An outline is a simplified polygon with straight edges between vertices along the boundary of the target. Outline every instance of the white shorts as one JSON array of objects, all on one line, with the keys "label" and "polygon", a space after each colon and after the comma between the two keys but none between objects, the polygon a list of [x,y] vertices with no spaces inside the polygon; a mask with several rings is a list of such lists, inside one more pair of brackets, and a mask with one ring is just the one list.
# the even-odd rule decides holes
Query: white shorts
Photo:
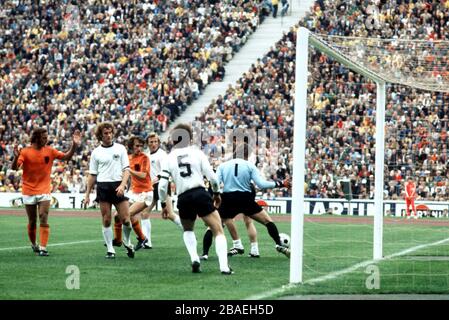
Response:
[{"label": "white shorts", "polygon": [[153,201],[153,191],[149,191],[149,192],[136,193],[130,192],[126,195],[129,199],[130,203],[139,202],[143,202],[148,206],[150,206]]},{"label": "white shorts", "polygon": [[23,204],[28,205],[34,205],[44,201],[51,201],[52,197],[51,194],[43,194],[39,195],[22,195],[23,203]]}]

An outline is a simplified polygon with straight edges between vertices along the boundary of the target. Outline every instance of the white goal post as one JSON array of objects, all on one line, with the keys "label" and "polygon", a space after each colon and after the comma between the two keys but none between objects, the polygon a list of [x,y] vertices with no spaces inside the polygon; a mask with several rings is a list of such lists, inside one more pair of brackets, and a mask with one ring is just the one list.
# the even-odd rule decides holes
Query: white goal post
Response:
[{"label": "white goal post", "polygon": [[385,86],[387,80],[380,75],[366,68],[360,64],[348,58],[317,37],[306,28],[300,27],[297,34],[296,53],[296,60],[294,120],[293,162],[292,195],[291,238],[290,277],[290,283],[303,283],[304,224],[305,192],[305,157],[307,117],[308,55],[310,45],[352,70],[374,81],[377,85],[376,108],[376,132],[375,139],[376,143],[375,158],[375,195],[374,203],[375,207],[374,220],[373,255],[374,260],[382,259],[383,219],[383,191],[384,169],[384,153],[385,145],[384,136],[386,91]]}]

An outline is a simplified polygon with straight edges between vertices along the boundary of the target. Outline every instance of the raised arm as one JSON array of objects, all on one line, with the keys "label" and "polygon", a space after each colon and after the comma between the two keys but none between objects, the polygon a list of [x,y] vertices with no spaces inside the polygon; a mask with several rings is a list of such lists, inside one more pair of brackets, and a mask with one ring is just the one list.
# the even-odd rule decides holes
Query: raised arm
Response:
[{"label": "raised arm", "polygon": [[76,150],[81,144],[81,138],[80,131],[78,130],[76,130],[73,135],[72,138],[72,143],[70,149],[66,152],[62,158],[62,160],[64,160],[66,161],[71,159]]},{"label": "raised arm", "polygon": [[11,169],[13,170],[17,170],[19,168],[18,164],[18,160],[20,155],[20,151],[18,146],[16,144],[14,147],[13,153],[14,151],[14,156],[13,161],[11,165]]}]

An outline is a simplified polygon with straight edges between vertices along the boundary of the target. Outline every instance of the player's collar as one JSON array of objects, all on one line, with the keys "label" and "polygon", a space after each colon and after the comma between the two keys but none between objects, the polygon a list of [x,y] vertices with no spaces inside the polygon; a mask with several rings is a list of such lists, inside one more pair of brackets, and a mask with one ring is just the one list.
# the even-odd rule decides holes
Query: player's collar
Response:
[{"label": "player's collar", "polygon": [[150,151],[150,154],[153,154],[157,152],[160,148],[159,146],[158,149],[157,149],[153,152]]},{"label": "player's collar", "polygon": [[103,146],[105,145],[101,144],[101,147],[105,148],[109,148],[113,146],[114,145],[114,141],[112,144],[108,146]]}]

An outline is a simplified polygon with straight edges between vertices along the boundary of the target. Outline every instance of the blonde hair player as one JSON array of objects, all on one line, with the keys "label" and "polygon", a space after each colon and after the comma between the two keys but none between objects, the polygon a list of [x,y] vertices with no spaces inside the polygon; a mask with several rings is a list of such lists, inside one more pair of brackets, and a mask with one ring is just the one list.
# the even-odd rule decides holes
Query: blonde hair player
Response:
[{"label": "blonde hair player", "polygon": [[[162,164],[167,161],[167,154],[161,147],[161,141],[159,136],[154,132],[152,132],[148,135],[147,140],[149,151],[147,154],[150,160],[150,164],[151,168],[150,173],[150,177],[153,187],[153,200],[149,207],[141,213],[141,218],[142,230],[148,241],[144,246],[145,249],[152,249],[151,232],[151,222],[149,218],[151,212],[156,206],[159,199],[158,190]],[[173,212],[172,201],[170,195],[170,184],[166,201],[168,212],[168,216],[162,218],[171,220],[180,230],[183,230],[179,216]]]}]

